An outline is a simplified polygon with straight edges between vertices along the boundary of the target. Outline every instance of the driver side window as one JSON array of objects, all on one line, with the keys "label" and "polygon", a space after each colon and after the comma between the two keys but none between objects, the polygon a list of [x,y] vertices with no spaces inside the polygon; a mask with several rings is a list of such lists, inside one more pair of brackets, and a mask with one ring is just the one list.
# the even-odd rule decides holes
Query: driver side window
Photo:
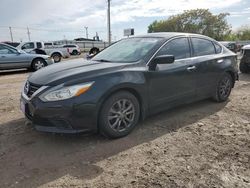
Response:
[{"label": "driver side window", "polygon": [[34,47],[34,43],[27,43],[22,46],[22,50],[27,49],[33,49]]},{"label": "driver side window", "polygon": [[190,51],[189,42],[187,38],[183,37],[184,38],[180,38],[174,39],[169,42],[158,52],[157,56],[162,55],[174,55],[174,56],[176,60],[181,59],[183,59],[191,57]]}]

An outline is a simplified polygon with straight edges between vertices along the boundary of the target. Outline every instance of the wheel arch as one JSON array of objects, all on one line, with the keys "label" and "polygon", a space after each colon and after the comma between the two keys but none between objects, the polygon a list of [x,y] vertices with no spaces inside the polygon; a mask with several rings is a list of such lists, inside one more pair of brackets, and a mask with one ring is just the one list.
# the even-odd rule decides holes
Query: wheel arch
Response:
[{"label": "wheel arch", "polygon": [[134,95],[137,99],[139,103],[140,109],[140,119],[145,119],[147,111],[146,105],[145,101],[139,91],[132,87],[124,86],[120,86],[120,87],[113,89],[109,92],[103,95],[99,103],[97,114],[97,128],[99,131],[99,119],[100,113],[102,109],[104,102],[110,97],[116,93],[123,91],[129,92],[130,93]]},{"label": "wheel arch", "polygon": [[238,79],[235,73],[235,72],[232,71],[232,70],[228,70],[224,72],[228,74],[232,77],[233,81],[233,87],[234,87],[236,79],[237,80]]},{"label": "wheel arch", "polygon": [[45,59],[41,57],[36,57],[32,59],[30,67],[31,65],[31,68],[35,60],[39,60],[39,59],[44,61],[45,65],[47,66],[48,65]]},{"label": "wheel arch", "polygon": [[53,52],[52,52],[50,56],[52,57],[53,55],[58,54],[62,57],[63,57],[63,54],[61,52],[57,51]]}]

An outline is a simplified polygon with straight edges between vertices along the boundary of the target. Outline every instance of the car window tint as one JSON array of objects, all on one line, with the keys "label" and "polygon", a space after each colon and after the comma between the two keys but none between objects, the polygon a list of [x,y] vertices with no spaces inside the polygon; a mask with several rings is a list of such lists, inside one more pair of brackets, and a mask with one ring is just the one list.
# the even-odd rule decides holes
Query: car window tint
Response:
[{"label": "car window tint", "polygon": [[218,43],[214,42],[214,43],[216,54],[218,54],[222,52],[222,48]]},{"label": "car window tint", "polygon": [[37,48],[42,48],[42,43],[38,42],[37,44]]},{"label": "car window tint", "polygon": [[172,40],[165,45],[158,53],[157,55],[174,55],[175,59],[182,59],[190,57],[190,52],[189,43],[187,38],[180,38]]},{"label": "car window tint", "polygon": [[246,56],[250,57],[250,50],[244,50],[244,56]]},{"label": "car window tint", "polygon": [[208,40],[199,38],[193,38],[191,39],[192,41],[194,52],[194,56],[199,56],[215,54],[215,48],[212,42]]}]

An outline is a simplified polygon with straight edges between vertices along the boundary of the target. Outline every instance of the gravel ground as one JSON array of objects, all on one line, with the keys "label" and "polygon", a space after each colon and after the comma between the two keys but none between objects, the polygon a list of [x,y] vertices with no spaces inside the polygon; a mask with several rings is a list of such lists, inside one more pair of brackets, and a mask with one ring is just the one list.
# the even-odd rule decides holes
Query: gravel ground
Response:
[{"label": "gravel ground", "polygon": [[173,109],[149,118],[143,122],[127,137],[115,140],[109,140],[98,135],[64,135],[40,133],[34,130],[25,120],[19,108],[20,89],[29,73],[25,71],[0,73],[0,183],[0,187],[83,187],[203,187],[250,187],[250,75],[240,75],[240,80],[236,85],[228,102],[218,104],[208,100],[203,101]]}]

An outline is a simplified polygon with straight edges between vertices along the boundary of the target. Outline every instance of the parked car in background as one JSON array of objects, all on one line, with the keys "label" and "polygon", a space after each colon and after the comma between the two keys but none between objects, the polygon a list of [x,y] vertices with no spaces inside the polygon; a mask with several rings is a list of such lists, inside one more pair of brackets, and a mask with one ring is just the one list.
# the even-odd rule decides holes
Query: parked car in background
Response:
[{"label": "parked car in background", "polygon": [[81,54],[81,50],[78,45],[70,44],[65,45],[61,46],[64,48],[67,48],[68,52],[72,55],[80,55]]},{"label": "parked car in background", "polygon": [[0,43],[0,70],[15,69],[24,68],[28,68],[34,71],[35,71],[42,68],[46,66],[54,63],[53,59],[50,56],[46,55],[34,54],[30,54],[6,44]]},{"label": "parked car in background", "polygon": [[233,52],[236,53],[239,51],[240,51],[240,47],[235,43],[237,42],[224,41],[220,41],[220,43]]},{"label": "parked car in background", "polygon": [[66,58],[70,57],[70,55],[68,51],[68,49],[60,47],[50,46],[52,47],[45,47],[44,43],[42,42],[22,42],[24,43],[20,43],[17,47],[17,49],[19,49],[29,53],[35,53],[35,49],[44,50],[47,55],[51,56],[54,60],[55,64],[56,63],[61,61],[61,58]]},{"label": "parked car in background", "polygon": [[245,45],[247,46],[243,46],[242,49],[242,57],[240,61],[240,65],[239,67],[241,72],[244,73],[250,73],[250,45]]},{"label": "parked car in background", "polygon": [[76,59],[68,63],[57,64],[43,69],[31,75],[27,81],[21,95],[21,108],[27,118],[32,121],[36,129],[40,131],[64,133],[71,133],[91,131],[99,132],[110,138],[118,138],[129,134],[138,123],[139,119],[143,119],[147,116],[178,105],[189,103],[207,98],[212,98],[219,103],[227,100],[238,77],[237,61],[236,55],[213,39],[201,35],[181,33],[154,33],[145,35],[124,39],[103,50],[90,60]]},{"label": "parked car in background", "polygon": [[16,48],[20,43],[21,42],[1,42],[4,43]]}]

